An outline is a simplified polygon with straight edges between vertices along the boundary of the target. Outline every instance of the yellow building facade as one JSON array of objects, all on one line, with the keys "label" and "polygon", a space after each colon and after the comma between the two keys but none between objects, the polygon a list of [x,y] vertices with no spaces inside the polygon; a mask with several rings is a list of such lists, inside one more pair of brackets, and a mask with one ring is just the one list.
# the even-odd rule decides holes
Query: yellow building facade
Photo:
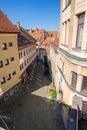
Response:
[{"label": "yellow building facade", "polygon": [[9,97],[14,95],[14,94],[18,89],[17,84],[18,84],[20,80],[19,76],[20,77],[19,61],[18,52],[17,37],[17,33],[7,33],[3,32],[5,33],[0,33],[0,98],[2,98],[3,97],[5,101],[9,99]]},{"label": "yellow building facade", "polygon": [[14,26],[4,13],[1,10],[0,13],[0,101],[2,101],[1,104],[5,102],[3,101],[7,101],[17,93],[20,89],[22,85],[22,76],[24,72],[27,72],[27,70],[31,64],[33,64],[34,61],[36,57],[36,40],[27,33],[22,27],[18,28],[19,26],[18,27]]}]

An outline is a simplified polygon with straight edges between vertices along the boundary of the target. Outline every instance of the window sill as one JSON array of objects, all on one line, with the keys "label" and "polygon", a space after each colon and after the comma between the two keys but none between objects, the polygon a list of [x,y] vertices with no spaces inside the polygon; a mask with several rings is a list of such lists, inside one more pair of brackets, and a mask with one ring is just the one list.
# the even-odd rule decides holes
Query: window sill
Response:
[{"label": "window sill", "polygon": [[87,52],[87,50],[83,50],[80,48],[73,48],[72,47],[73,51],[82,52]]},{"label": "window sill", "polygon": [[68,48],[68,45],[61,43],[61,45],[67,48]]},{"label": "window sill", "polygon": [[82,95],[83,94],[86,94],[87,96],[87,90],[81,90]]}]

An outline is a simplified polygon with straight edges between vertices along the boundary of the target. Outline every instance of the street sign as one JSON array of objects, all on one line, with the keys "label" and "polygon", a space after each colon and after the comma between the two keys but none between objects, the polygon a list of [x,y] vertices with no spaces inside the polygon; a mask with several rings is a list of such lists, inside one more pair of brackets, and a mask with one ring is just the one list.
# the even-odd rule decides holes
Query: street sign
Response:
[{"label": "street sign", "polygon": [[77,110],[77,108],[78,106],[81,112],[82,109],[82,98],[78,96],[75,95],[72,100],[72,108],[76,110]]}]

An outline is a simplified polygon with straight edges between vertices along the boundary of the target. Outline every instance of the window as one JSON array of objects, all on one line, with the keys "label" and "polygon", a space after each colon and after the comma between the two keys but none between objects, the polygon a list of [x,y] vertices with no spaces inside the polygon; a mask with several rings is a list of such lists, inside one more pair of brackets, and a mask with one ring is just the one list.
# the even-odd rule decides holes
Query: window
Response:
[{"label": "window", "polygon": [[4,96],[4,100],[7,101],[9,98],[9,96],[7,92]]},{"label": "window", "polygon": [[64,35],[64,44],[66,44],[66,40],[67,30],[67,20],[64,24],[64,32],[65,30]]},{"label": "window", "polygon": [[20,72],[22,69],[22,65],[20,65]]},{"label": "window", "polygon": [[29,56],[29,62],[31,60]]},{"label": "window", "polygon": [[19,59],[23,58],[22,57],[22,52],[20,52],[19,55]]},{"label": "window", "polygon": [[25,67],[26,65],[26,61],[24,61]]},{"label": "window", "polygon": [[26,54],[28,54],[28,50],[26,48]]},{"label": "window", "polygon": [[5,65],[8,65],[9,63],[9,59],[6,59],[5,61]]},{"label": "window", "polygon": [[8,74],[7,76],[7,80],[10,80],[11,78],[11,74]]},{"label": "window", "polygon": [[10,96],[13,96],[14,94],[14,89],[11,89],[10,92]]},{"label": "window", "polygon": [[11,56],[10,61],[14,61],[14,57],[12,57]]},{"label": "window", "polygon": [[29,63],[29,60],[27,58],[27,63]]},{"label": "window", "polygon": [[85,14],[80,14],[78,17],[78,24],[77,35],[77,39],[76,46],[77,48],[81,48],[82,44],[83,33],[84,27],[84,22]]},{"label": "window", "polygon": [[1,80],[1,84],[4,84],[6,81],[5,77],[2,77]]},{"label": "window", "polygon": [[22,52],[20,54],[22,59]]},{"label": "window", "polygon": [[23,63],[21,64],[22,70],[24,68]]},{"label": "window", "polygon": [[16,73],[16,71],[14,71],[13,70],[12,75],[15,75]]},{"label": "window", "polygon": [[83,76],[82,89],[83,92],[84,90],[87,94],[87,77],[85,76]]},{"label": "window", "polygon": [[13,46],[12,42],[10,42],[8,43],[9,47]]},{"label": "window", "polygon": [[17,85],[14,89],[15,92],[17,92],[19,88],[18,87]]},{"label": "window", "polygon": [[2,43],[2,48],[3,50],[7,50],[7,43]]},{"label": "window", "polygon": [[24,52],[24,57],[26,54],[24,50]]},{"label": "window", "polygon": [[4,62],[0,61],[0,68],[3,67],[3,63]]},{"label": "window", "polygon": [[63,0],[63,1],[62,5],[63,3],[63,7],[64,11],[71,3],[71,0]]},{"label": "window", "polygon": [[72,72],[71,82],[71,86],[75,88],[76,88],[77,80],[77,73],[73,72]]},{"label": "window", "polygon": [[68,0],[68,4],[72,3],[71,2],[71,0]]},{"label": "window", "polygon": [[19,60],[20,58],[20,52],[19,54]]}]

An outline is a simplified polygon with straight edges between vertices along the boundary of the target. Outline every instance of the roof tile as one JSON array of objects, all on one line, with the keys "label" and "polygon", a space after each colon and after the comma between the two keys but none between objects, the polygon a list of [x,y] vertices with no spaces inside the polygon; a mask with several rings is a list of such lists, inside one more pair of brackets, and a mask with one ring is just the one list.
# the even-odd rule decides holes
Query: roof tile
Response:
[{"label": "roof tile", "polygon": [[7,33],[15,33],[19,32],[19,31],[7,17],[0,9],[0,32]]}]

